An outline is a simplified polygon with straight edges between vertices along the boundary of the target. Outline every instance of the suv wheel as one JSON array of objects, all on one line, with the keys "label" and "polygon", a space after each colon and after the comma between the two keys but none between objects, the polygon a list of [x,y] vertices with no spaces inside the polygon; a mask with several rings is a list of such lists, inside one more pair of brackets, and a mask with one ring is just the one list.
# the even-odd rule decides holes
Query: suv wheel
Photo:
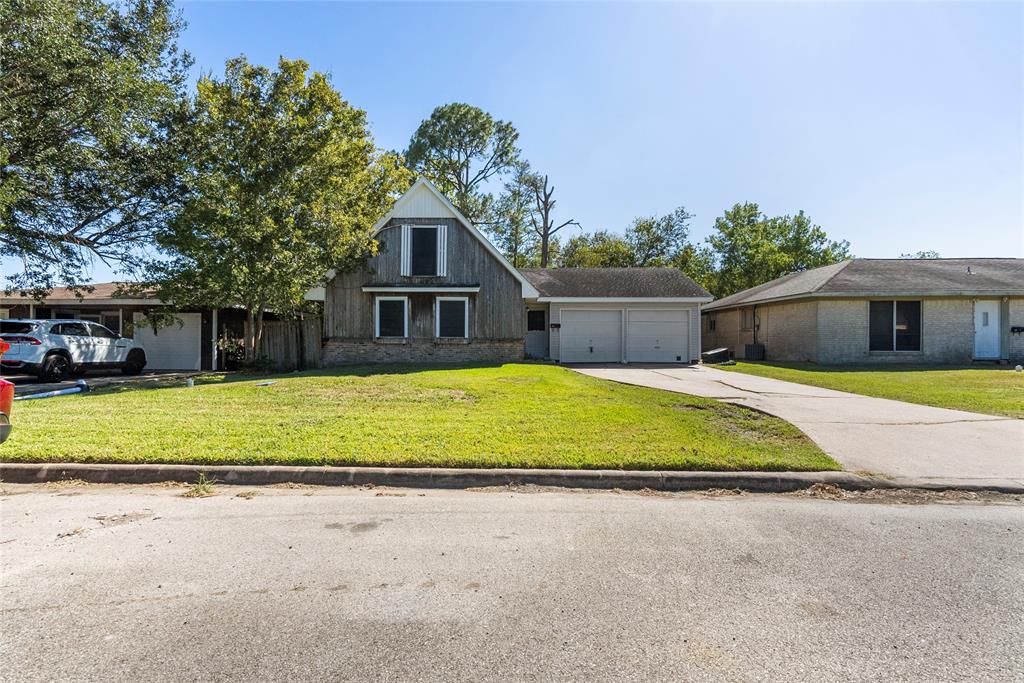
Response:
[{"label": "suv wheel", "polygon": [[65,380],[71,372],[72,368],[70,361],[67,357],[61,354],[54,354],[45,358],[40,374],[40,380],[50,382],[59,382]]},{"label": "suv wheel", "polygon": [[141,373],[146,364],[146,360],[144,354],[138,350],[132,350],[129,354],[125,362],[122,367],[122,373],[126,375],[136,375]]}]

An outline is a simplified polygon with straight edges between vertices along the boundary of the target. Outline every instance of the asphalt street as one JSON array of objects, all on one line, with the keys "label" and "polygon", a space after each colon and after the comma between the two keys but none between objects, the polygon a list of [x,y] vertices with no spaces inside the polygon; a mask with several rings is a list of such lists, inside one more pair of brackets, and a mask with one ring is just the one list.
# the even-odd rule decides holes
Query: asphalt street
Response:
[{"label": "asphalt street", "polygon": [[1021,497],[889,494],[838,500],[804,495],[718,495],[514,490],[466,491],[333,488],[218,488],[213,498],[187,498],[174,486],[7,485],[0,485],[0,679],[7,681],[388,680],[944,681],[1021,681],[1024,677],[1024,507]]}]

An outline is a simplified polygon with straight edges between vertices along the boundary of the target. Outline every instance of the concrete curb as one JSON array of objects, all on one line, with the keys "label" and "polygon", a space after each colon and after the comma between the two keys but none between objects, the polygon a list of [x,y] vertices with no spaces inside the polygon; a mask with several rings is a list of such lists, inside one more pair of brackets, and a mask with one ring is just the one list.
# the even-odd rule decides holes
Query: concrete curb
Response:
[{"label": "concrete curb", "polygon": [[916,488],[935,490],[989,491],[1024,494],[1024,481],[1004,480],[973,480],[897,479],[863,476],[845,472],[736,472],[513,469],[261,466],[50,463],[0,463],[0,481],[10,483],[34,483],[78,479],[95,483],[143,484],[172,481],[195,482],[201,472],[223,484],[253,486],[286,483],[331,486],[369,485],[422,488],[464,488],[517,485],[575,488],[673,491],[704,490],[713,488],[738,489],[751,492],[778,493],[805,489],[817,484],[830,484],[849,490]]}]

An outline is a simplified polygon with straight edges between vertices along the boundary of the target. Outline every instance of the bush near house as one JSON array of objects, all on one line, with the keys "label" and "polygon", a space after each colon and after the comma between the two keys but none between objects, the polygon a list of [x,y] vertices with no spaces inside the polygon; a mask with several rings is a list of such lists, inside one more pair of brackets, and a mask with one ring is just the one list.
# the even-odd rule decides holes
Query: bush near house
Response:
[{"label": "bush near house", "polygon": [[505,467],[709,470],[827,470],[840,468],[797,429],[780,419],[710,400],[598,380],[553,365],[509,364],[500,366],[451,368],[403,366],[347,368],[272,376],[217,376],[200,380],[194,388],[157,386],[98,391],[79,396],[24,402],[18,430],[0,452],[2,460],[80,462]]}]

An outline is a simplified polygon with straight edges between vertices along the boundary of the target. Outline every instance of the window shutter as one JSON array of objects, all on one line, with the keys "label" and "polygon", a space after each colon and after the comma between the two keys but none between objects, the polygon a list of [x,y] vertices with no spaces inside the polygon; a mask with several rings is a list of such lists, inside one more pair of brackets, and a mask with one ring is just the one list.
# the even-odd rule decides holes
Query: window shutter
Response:
[{"label": "window shutter", "polygon": [[437,258],[437,276],[447,276],[447,225],[439,225],[437,228],[437,247],[438,251]]},{"label": "window shutter", "polygon": [[400,261],[400,276],[411,276],[411,271],[412,254],[411,251],[411,226],[407,225],[401,225]]}]

